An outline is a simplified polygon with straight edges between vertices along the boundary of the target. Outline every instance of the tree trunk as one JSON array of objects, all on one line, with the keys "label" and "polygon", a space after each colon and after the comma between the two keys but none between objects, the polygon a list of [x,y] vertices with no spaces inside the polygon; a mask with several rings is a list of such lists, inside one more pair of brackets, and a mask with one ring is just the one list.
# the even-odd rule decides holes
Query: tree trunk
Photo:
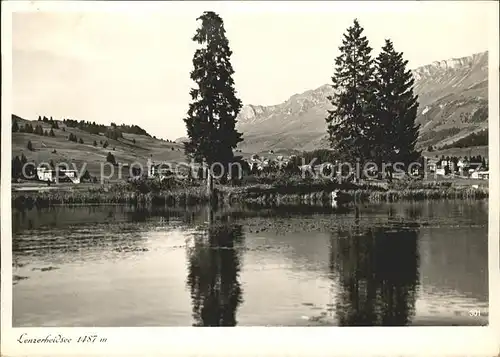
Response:
[{"label": "tree trunk", "polygon": [[207,183],[207,194],[211,197],[213,193],[213,177],[212,177],[210,169],[207,169],[206,181]]}]

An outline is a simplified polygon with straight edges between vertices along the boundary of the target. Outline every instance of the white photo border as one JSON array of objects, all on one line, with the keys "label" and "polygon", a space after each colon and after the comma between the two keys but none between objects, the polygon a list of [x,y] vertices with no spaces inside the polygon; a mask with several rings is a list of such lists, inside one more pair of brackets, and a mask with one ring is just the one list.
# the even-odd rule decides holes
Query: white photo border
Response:
[{"label": "white photo border", "polygon": [[[90,355],[95,356],[126,355],[219,356],[267,356],[390,355],[411,355],[496,356],[500,351],[500,316],[499,211],[500,193],[498,185],[500,181],[499,128],[499,4],[495,1],[479,2],[491,7],[489,62],[489,156],[491,164],[489,186],[489,327],[382,327],[346,328],[326,327],[292,328],[280,327],[194,328],[190,327],[144,328],[12,328],[12,253],[11,194],[10,172],[11,158],[12,55],[12,13],[20,11],[57,11],[86,12],[103,11],[107,12],[128,11],[192,10],[203,11],[209,7],[214,10],[283,12],[281,11],[341,11],[348,8],[363,11],[422,11],[423,6],[432,6],[419,1],[383,2],[296,2],[276,1],[222,2],[212,3],[206,2],[62,1],[2,1],[2,114],[1,131],[2,135],[1,208],[1,328],[0,340],[2,356],[35,356]],[[73,339],[84,334],[93,334],[107,338],[107,343],[94,345],[68,344],[21,344],[17,341],[22,333],[39,336],[60,334]],[[454,1],[447,1],[449,7]]]}]

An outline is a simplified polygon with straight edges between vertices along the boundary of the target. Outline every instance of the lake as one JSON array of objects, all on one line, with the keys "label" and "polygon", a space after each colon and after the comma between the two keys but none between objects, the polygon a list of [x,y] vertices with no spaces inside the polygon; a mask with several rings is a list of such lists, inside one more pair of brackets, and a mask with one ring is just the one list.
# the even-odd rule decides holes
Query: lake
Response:
[{"label": "lake", "polygon": [[215,210],[205,207],[185,209],[105,206],[56,207],[41,210],[13,211],[13,327],[222,326],[331,326],[482,325],[488,323],[488,201],[438,201],[363,205],[334,210],[329,207],[283,207],[268,209],[237,207]]}]

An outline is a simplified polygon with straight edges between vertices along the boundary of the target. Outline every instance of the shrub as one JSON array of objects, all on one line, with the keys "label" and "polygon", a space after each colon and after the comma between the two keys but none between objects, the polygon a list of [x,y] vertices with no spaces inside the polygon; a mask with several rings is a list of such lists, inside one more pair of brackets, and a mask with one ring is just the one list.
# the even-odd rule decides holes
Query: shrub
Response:
[{"label": "shrub", "polygon": [[116,160],[114,156],[111,152],[108,152],[106,159],[106,161],[113,164],[114,165],[116,165]]},{"label": "shrub", "polygon": [[105,134],[106,137],[114,140],[118,140],[118,139],[123,137],[122,132],[115,127],[112,128],[114,129],[108,129]]},{"label": "shrub", "polygon": [[42,136],[44,135],[44,131],[41,125],[37,125],[35,128],[34,133],[38,135]]}]

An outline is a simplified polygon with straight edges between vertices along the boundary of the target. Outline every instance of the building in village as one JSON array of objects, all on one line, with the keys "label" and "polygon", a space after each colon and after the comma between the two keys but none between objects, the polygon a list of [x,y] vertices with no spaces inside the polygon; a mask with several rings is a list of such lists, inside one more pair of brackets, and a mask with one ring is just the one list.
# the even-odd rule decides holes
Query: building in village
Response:
[{"label": "building in village", "polygon": [[474,171],[472,172],[470,177],[473,179],[479,179],[488,180],[489,178],[489,171],[481,171],[477,170],[479,171]]},{"label": "building in village", "polygon": [[56,175],[56,171],[52,169],[44,167],[38,167],[37,170],[37,176],[38,180],[46,182],[54,182],[55,180]]},{"label": "building in village", "polygon": [[55,169],[44,167],[37,167],[37,179],[44,182],[71,182],[75,184],[80,184],[80,178],[76,170],[64,169],[59,168]]}]

